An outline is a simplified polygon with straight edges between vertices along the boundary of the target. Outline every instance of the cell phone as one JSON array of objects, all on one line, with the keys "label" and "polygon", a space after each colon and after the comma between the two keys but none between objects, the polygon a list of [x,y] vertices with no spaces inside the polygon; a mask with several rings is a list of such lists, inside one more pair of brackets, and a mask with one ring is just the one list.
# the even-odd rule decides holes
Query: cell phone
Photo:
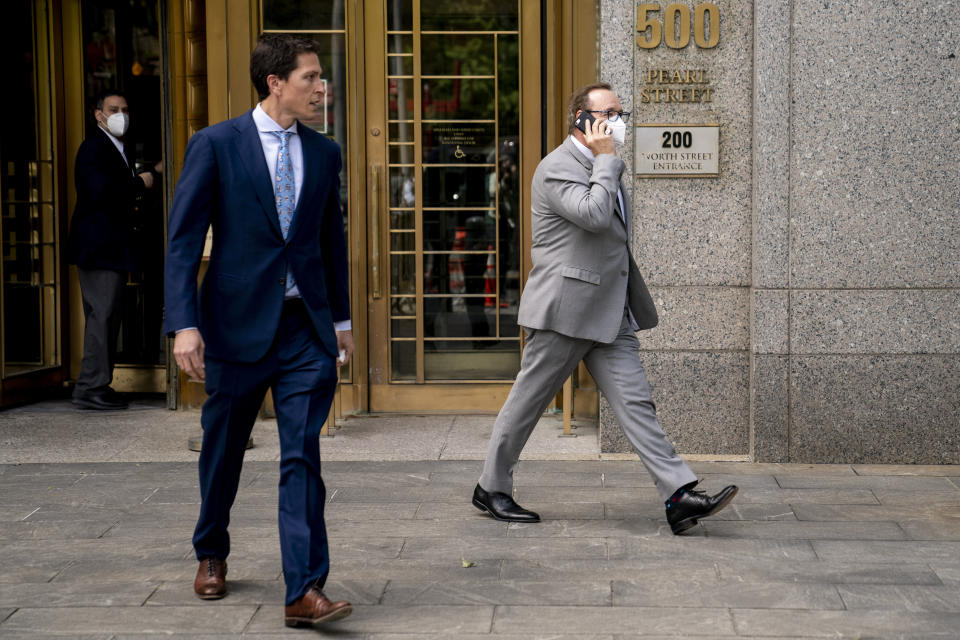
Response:
[{"label": "cell phone", "polygon": [[583,110],[575,119],[574,126],[586,134],[588,131],[588,127],[592,127],[592,125],[596,119],[589,111]]}]

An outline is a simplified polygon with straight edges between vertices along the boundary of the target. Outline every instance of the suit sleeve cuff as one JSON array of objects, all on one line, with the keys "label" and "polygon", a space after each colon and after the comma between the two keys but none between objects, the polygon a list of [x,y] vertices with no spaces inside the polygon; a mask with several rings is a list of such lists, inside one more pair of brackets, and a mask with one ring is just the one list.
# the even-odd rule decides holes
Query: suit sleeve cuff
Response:
[{"label": "suit sleeve cuff", "polygon": [[184,328],[175,330],[173,334],[178,334],[185,331],[190,330],[197,330],[197,327],[186,327]]}]

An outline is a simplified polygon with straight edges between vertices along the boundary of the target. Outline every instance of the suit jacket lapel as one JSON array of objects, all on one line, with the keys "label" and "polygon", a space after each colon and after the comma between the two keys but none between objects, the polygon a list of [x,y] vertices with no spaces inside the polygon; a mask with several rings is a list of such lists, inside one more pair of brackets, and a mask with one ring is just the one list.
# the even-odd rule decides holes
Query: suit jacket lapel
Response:
[{"label": "suit jacket lapel", "polygon": [[297,201],[297,205],[294,211],[288,238],[292,237],[299,227],[302,216],[300,212],[305,202],[312,200],[319,186],[321,176],[325,175],[327,168],[325,160],[318,150],[316,145],[309,144],[309,137],[304,135],[305,125],[298,122],[298,135],[300,139],[303,158],[303,179],[300,196]]},{"label": "suit jacket lapel", "polygon": [[251,111],[234,124],[239,133],[237,143],[238,155],[249,177],[261,206],[271,225],[278,235],[282,237],[272,183],[264,156],[264,152],[258,131],[253,120]]},{"label": "suit jacket lapel", "polygon": [[[128,155],[117,148],[113,141],[105,131],[101,127],[97,126],[97,128],[102,135],[100,143],[118,154],[119,158],[119,164],[127,168],[131,175],[135,175],[134,167],[133,163],[129,161]],[[124,145],[124,149],[126,150],[126,145]]]},{"label": "suit jacket lapel", "polygon": [[626,228],[628,245],[632,244],[631,243],[632,219],[632,211],[631,200],[628,192],[624,185],[623,181],[621,179],[620,186],[620,191],[623,197],[623,217]]}]

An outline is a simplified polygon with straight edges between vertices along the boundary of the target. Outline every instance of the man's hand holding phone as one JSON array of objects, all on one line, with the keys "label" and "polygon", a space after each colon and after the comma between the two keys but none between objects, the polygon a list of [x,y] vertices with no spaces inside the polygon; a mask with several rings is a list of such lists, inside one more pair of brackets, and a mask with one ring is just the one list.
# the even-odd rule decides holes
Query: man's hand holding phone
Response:
[{"label": "man's hand holding phone", "polygon": [[615,154],[615,144],[612,137],[607,131],[607,127],[605,121],[598,121],[587,111],[583,111],[578,117],[578,122],[577,126],[583,132],[585,140],[585,145],[592,151],[594,155],[607,154]]}]

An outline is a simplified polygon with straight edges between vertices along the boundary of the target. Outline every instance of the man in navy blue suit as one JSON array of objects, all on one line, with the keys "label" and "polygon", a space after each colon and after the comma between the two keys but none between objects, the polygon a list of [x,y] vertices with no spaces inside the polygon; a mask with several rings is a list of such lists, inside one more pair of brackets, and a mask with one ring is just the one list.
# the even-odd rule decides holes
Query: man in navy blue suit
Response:
[{"label": "man in navy blue suit", "polygon": [[[208,398],[202,409],[203,442],[199,462],[201,508],[193,539],[199,565],[193,589],[201,599],[216,599],[226,595],[229,513],[237,491],[245,447],[267,389],[272,389],[280,438],[279,529],[286,590],[286,626],[311,626],[345,617],[353,610],[347,601],[331,602],[322,591],[330,567],[324,517],[325,489],[320,470],[319,433],[330,408],[337,381],[336,368],[348,361],[354,351],[349,312],[346,249],[339,192],[341,161],[338,145],[299,122],[315,120],[325,98],[317,47],[312,41],[293,36],[265,35],[251,54],[251,76],[261,102],[246,114],[199,131],[190,139],[170,215],[165,280],[165,332],[175,335],[174,354],[178,365],[192,378],[204,381]],[[197,275],[207,232],[212,226],[213,242],[207,273],[197,296]]]}]

